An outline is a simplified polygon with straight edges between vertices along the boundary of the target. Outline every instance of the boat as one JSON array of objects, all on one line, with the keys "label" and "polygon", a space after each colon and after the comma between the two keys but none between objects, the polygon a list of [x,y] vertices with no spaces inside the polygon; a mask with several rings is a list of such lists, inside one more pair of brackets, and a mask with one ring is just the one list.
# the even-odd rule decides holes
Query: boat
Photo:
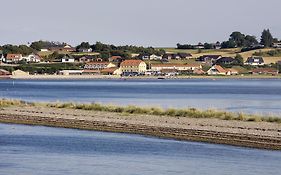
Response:
[{"label": "boat", "polygon": [[160,80],[166,79],[163,77],[158,77],[159,81]]}]

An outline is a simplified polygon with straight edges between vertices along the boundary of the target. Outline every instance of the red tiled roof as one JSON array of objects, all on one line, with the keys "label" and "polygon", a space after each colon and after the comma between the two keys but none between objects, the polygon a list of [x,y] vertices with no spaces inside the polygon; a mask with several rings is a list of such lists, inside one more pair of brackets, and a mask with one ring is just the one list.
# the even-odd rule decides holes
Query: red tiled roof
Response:
[{"label": "red tiled roof", "polygon": [[224,70],[232,72],[237,72],[239,71],[233,68],[229,68]]},{"label": "red tiled roof", "polygon": [[10,59],[19,58],[23,56],[20,54],[7,54],[7,57],[5,58]]},{"label": "red tiled roof", "polygon": [[195,74],[206,74],[204,73],[206,72],[201,69],[196,69],[192,72]]},{"label": "red tiled roof", "polygon": [[121,56],[112,56],[110,59],[114,60],[122,58]]},{"label": "red tiled roof", "polygon": [[103,73],[114,73],[114,71],[115,71],[119,68],[106,68],[100,71]]},{"label": "red tiled roof", "polygon": [[140,60],[126,60],[122,62],[120,66],[138,66],[144,61]]},{"label": "red tiled roof", "polygon": [[215,65],[215,67],[214,65],[215,69],[219,70],[217,71],[221,73],[226,73],[227,71],[219,65]]}]

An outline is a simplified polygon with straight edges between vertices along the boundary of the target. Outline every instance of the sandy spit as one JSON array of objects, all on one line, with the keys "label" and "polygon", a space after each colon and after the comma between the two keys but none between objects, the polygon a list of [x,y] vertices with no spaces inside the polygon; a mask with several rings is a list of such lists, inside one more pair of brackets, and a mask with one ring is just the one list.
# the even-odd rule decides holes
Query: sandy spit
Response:
[{"label": "sandy spit", "polygon": [[38,125],[58,127],[82,129],[89,130],[138,134],[181,140],[205,142],[219,144],[223,144],[255,148],[275,150],[281,150],[281,124],[264,122],[254,122],[230,121],[215,119],[201,119],[181,117],[154,116],[150,115],[134,115],[104,112],[90,111],[70,109],[58,109],[56,108],[27,106],[25,107],[2,107],[0,110],[0,123],[8,123]]}]

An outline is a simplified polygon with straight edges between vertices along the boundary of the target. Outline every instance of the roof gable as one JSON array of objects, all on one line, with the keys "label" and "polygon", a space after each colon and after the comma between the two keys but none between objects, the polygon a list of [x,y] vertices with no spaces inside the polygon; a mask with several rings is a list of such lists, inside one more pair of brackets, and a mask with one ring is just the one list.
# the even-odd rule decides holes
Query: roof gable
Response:
[{"label": "roof gable", "polygon": [[141,60],[126,60],[122,62],[121,65],[122,66],[138,66],[142,63],[145,63]]}]

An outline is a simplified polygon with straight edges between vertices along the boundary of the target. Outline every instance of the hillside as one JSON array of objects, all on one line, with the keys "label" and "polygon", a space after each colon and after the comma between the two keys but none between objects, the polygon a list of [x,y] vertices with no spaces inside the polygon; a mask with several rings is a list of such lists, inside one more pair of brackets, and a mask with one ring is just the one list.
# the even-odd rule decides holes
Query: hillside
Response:
[{"label": "hillside", "polygon": [[[230,49],[224,49],[216,50],[212,49],[210,50],[206,50],[202,49],[199,54],[199,52],[198,49],[185,49],[167,48],[161,48],[163,49],[168,53],[191,53],[195,59],[203,55],[209,54],[210,55],[221,55],[227,57],[234,57],[237,55],[235,54],[240,54],[244,59],[245,62],[247,58],[251,56],[256,52],[265,52],[273,50],[278,50],[276,49],[270,48],[253,50],[245,52],[241,52],[241,50],[240,48]],[[280,60],[281,60],[281,56],[265,56],[264,59],[266,64],[275,63]]]}]

